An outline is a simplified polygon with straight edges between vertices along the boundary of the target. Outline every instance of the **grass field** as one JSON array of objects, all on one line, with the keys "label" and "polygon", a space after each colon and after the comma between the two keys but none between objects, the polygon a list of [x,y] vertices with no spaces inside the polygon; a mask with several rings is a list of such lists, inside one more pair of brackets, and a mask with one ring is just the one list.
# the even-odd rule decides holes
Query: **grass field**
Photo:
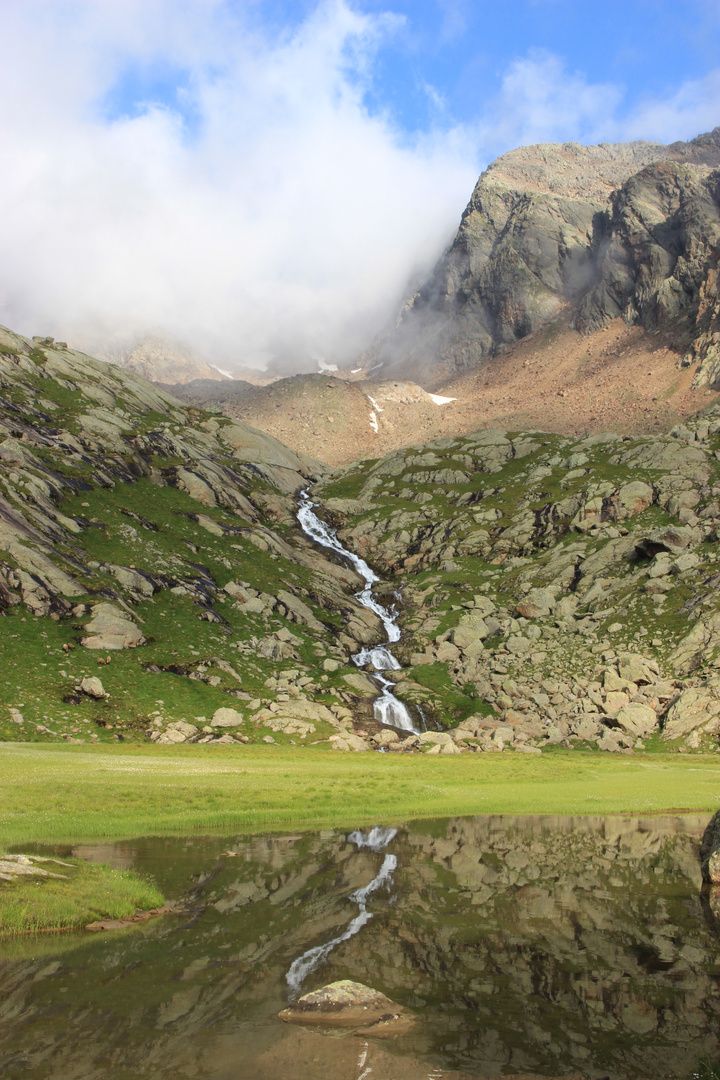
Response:
[{"label": "grass field", "polygon": [[493,813],[552,814],[654,813],[689,810],[714,812],[720,805],[720,761],[703,756],[613,756],[575,750],[547,752],[541,758],[508,753],[455,757],[336,753],[308,748],[290,750],[279,747],[122,747],[25,744],[0,744],[0,848],[32,842],[78,842],[102,837],[110,839],[216,830],[240,831],[401,821],[415,818]]}]

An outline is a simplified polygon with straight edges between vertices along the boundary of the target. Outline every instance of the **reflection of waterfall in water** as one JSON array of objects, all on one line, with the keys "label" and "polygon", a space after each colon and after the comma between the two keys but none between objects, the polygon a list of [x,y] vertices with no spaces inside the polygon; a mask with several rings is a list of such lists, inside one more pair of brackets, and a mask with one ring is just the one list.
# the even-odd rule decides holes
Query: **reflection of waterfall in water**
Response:
[{"label": "reflection of waterfall in water", "polygon": [[[358,904],[360,910],[358,914],[350,923],[345,931],[325,944],[311,948],[294,961],[286,975],[286,981],[292,998],[297,997],[306,978],[324,962],[335,947],[354,936],[373,916],[367,909],[367,903],[370,896],[381,888],[392,884],[392,874],[397,865],[397,859],[395,855],[386,852],[379,872],[367,885],[351,894],[349,899]],[[398,831],[393,828],[376,826],[366,834],[358,830],[348,835],[348,841],[356,845],[359,850],[366,848],[379,853],[392,841]]]},{"label": "reflection of waterfall in water", "polygon": [[[297,517],[298,521],[306,535],[315,542],[341,555],[350,562],[367,584],[356,596],[361,604],[375,613],[382,621],[389,645],[400,640],[401,633],[393,613],[381,605],[372,595],[372,586],[380,580],[366,562],[345,548],[313,511],[313,505],[306,492],[303,491]],[[376,670],[372,677],[383,693],[374,703],[374,716],[380,722],[411,732],[417,731],[407,707],[392,694],[393,683],[382,675],[381,671],[401,669],[401,665],[386,646],[376,646],[363,649],[351,658],[359,668],[371,663]]]}]

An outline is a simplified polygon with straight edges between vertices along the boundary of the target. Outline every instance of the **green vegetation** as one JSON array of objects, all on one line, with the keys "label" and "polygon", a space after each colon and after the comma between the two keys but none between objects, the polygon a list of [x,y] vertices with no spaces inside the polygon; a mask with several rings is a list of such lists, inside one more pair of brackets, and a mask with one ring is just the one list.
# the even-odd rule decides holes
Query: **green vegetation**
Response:
[{"label": "green vegetation", "polygon": [[279,746],[95,747],[9,744],[0,745],[0,772],[3,777],[0,817],[0,843],[5,846],[31,842],[62,842],[227,829],[252,831],[266,828],[353,824],[487,813],[558,814],[657,813],[669,811],[715,810],[720,802],[720,761],[699,756],[643,758],[599,755],[595,752],[554,750],[538,758],[517,754],[479,754],[449,757],[362,753],[348,754],[309,748],[289,750]]},{"label": "green vegetation", "polygon": [[705,1060],[700,1063],[697,1072],[692,1075],[692,1080],[720,1080],[720,1063],[713,1064]]},{"label": "green vegetation", "polygon": [[64,859],[62,867],[51,863],[53,871],[64,876],[35,879],[23,876],[10,883],[0,883],[0,936],[56,930],[77,929],[99,919],[132,919],[137,909],[146,910],[163,905],[163,896],[155,886],[127,870],[114,869],[104,865],[74,860],[69,867]]},{"label": "green vegetation", "polygon": [[413,669],[413,679],[421,686],[433,692],[442,702],[442,718],[445,727],[454,727],[462,720],[474,713],[490,714],[491,710],[487,703],[480,700],[473,682],[468,682],[460,689],[452,685],[447,665],[436,662],[432,664],[418,666]]}]

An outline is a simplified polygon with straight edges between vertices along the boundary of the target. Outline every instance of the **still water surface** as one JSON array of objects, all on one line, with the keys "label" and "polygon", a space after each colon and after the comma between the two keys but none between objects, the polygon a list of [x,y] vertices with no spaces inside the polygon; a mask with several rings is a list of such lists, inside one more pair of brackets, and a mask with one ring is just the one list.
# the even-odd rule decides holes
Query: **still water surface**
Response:
[{"label": "still water surface", "polygon": [[[417,822],[381,830],[338,830],[278,835],[154,839],[76,850],[78,854],[151,873],[170,899],[192,891],[191,913],[104,935],[64,935],[0,944],[0,1072],[3,1078],[70,1080],[318,1080],[441,1080],[518,1075],[642,1078],[690,1077],[701,1059],[720,1060],[720,942],[717,923],[700,894],[697,845],[709,815],[643,818],[476,817]],[[282,1024],[275,1016],[293,996],[343,977],[367,983],[416,1013],[418,1022],[410,1033],[392,1041],[330,1037]]]}]

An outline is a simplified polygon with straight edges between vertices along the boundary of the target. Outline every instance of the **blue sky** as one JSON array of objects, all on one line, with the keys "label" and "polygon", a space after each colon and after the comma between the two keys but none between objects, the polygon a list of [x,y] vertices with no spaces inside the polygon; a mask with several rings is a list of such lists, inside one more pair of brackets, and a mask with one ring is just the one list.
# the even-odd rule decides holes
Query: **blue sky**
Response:
[{"label": "blue sky", "polygon": [[0,178],[0,321],[25,333],[47,333],[93,346],[122,343],[159,329],[169,331],[228,368],[290,356],[345,362],[366,346],[449,243],[480,171],[498,154],[529,142],[686,139],[720,124],[720,5],[719,0],[570,2],[566,0],[443,0],[74,0],[2,0],[0,14],[3,63],[0,128],[4,157]]},{"label": "blue sky", "polygon": [[[510,64],[527,58],[553,55],[569,75],[579,76],[584,83],[612,86],[618,115],[639,110],[644,104],[671,98],[684,83],[700,80],[720,64],[720,3],[707,0],[606,0],[602,3],[571,0],[390,0],[357,0],[347,6],[358,12],[384,21],[373,46],[371,63],[363,75],[364,101],[368,111],[388,113],[398,128],[409,136],[429,129],[460,124],[472,126],[501,91]],[[191,83],[192,71],[154,57],[138,65],[131,58],[104,100],[110,117],[143,110],[148,101],[162,102],[185,113],[191,128],[196,120],[189,102],[176,92]],[[321,4],[304,0],[248,0],[215,5],[214,17],[221,15],[240,37],[249,28],[278,43],[297,33]],[[698,132],[680,129],[667,137],[687,137]]]}]

